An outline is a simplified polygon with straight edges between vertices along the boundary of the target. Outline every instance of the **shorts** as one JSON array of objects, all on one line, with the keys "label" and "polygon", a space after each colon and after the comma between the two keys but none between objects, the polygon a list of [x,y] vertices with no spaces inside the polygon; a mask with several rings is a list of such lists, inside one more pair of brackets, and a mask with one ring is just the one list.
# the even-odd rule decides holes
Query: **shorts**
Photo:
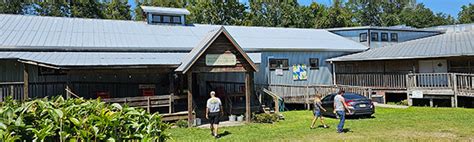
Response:
[{"label": "shorts", "polygon": [[219,124],[220,114],[219,112],[211,112],[210,114],[209,112],[208,119],[210,124]]},{"label": "shorts", "polygon": [[315,117],[320,117],[321,116],[321,112],[319,111],[315,111],[313,112]]}]

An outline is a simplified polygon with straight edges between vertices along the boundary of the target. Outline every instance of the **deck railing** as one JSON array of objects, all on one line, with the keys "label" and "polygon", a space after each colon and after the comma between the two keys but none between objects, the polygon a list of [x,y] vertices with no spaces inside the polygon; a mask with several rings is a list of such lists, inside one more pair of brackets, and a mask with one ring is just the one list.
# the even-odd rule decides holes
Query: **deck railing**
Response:
[{"label": "deck railing", "polygon": [[356,86],[369,87],[379,89],[406,89],[406,74],[398,73],[369,73],[365,74],[361,73],[353,74],[345,73],[341,73],[343,74],[336,74],[336,84],[341,85],[352,86]]},{"label": "deck railing", "polygon": [[23,93],[23,82],[0,82],[0,102],[3,102],[6,98],[10,96],[14,99],[17,100],[21,100],[24,98]]},{"label": "deck railing", "polygon": [[408,87],[414,89],[422,89],[420,88],[426,89],[430,89],[434,90],[439,89],[452,89],[454,80],[453,79],[453,75],[457,75],[453,73],[414,73],[412,74],[408,74],[407,77]]},{"label": "deck railing", "polygon": [[455,84],[456,90],[459,94],[461,96],[474,96],[474,74],[456,74],[456,76],[455,78],[457,83]]},{"label": "deck railing", "polygon": [[268,86],[269,90],[276,94],[284,99],[285,102],[290,103],[307,103],[311,102],[314,98],[316,94],[321,94],[324,98],[324,96],[332,93],[336,93],[337,90],[341,88],[345,90],[347,92],[352,92],[357,93],[370,98],[371,89],[370,91],[370,89],[366,87],[350,86],[344,86],[322,85],[309,85],[305,86],[291,85],[286,85],[278,84],[280,85],[273,84]]}]

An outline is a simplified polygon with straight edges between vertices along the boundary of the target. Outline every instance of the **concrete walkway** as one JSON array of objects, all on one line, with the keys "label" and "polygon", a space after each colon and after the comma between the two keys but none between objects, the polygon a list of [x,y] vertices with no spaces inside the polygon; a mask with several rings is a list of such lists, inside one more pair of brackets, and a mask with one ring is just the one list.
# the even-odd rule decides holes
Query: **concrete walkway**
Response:
[{"label": "concrete walkway", "polygon": [[397,108],[402,109],[406,109],[410,106],[397,105],[383,104],[378,103],[374,103],[374,104],[376,107],[389,108]]},{"label": "concrete walkway", "polygon": [[[224,121],[219,123],[219,127],[225,127],[240,126],[245,125],[245,122],[240,122],[236,121],[230,122],[232,121]],[[210,124],[204,124],[196,127],[199,128],[203,128],[208,129],[210,128]]]}]

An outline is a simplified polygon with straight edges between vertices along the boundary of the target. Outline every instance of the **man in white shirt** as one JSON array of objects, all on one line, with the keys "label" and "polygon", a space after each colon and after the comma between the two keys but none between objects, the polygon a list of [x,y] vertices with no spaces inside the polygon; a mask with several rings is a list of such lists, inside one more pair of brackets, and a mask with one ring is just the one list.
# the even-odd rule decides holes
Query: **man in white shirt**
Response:
[{"label": "man in white shirt", "polygon": [[209,120],[210,124],[211,133],[214,137],[218,138],[220,137],[218,134],[218,129],[219,119],[220,117],[223,113],[222,108],[222,104],[220,99],[216,97],[215,98],[215,93],[216,92],[212,91],[210,93],[211,98],[208,99],[206,105],[207,106],[206,111],[206,118]]},{"label": "man in white shirt", "polygon": [[340,120],[340,121],[337,127],[337,132],[342,134],[345,121],[345,110],[347,110],[349,114],[350,112],[350,111],[347,105],[343,96],[345,92],[344,90],[340,89],[334,99],[334,111]]}]

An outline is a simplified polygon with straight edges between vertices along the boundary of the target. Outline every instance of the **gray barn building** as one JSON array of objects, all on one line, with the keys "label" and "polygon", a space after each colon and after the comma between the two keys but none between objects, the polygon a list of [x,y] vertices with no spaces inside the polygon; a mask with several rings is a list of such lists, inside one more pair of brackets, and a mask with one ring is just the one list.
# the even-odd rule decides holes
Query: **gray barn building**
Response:
[{"label": "gray barn building", "polygon": [[[181,110],[187,110],[189,117],[194,110],[197,117],[201,116],[200,111],[204,109],[199,100],[206,98],[209,90],[215,90],[228,100],[226,105],[231,105],[226,114],[244,114],[240,111],[232,111],[233,106],[240,106],[251,101],[253,105],[257,105],[254,93],[246,91],[253,86],[248,86],[247,76],[240,71],[230,69],[214,70],[223,66],[229,68],[240,64],[243,57],[249,57],[248,64],[256,64],[256,72],[251,74],[254,86],[277,84],[310,85],[315,84],[332,85],[331,66],[326,63],[325,59],[367,50],[366,46],[321,29],[306,29],[204,25],[197,24],[185,25],[182,16],[182,9],[177,12],[168,8],[163,9],[154,7],[147,15],[149,20],[161,20],[144,22],[113,20],[12,15],[0,14],[0,96],[2,100],[8,96],[21,99],[70,94],[88,98],[105,98],[112,102],[129,102],[138,101],[137,105],[148,101],[145,108],[155,107],[161,112],[177,112]],[[206,72],[191,73],[191,76],[176,70],[197,47],[202,48],[206,63],[198,66],[212,68]],[[203,42],[209,45],[213,53],[208,53],[207,48],[199,47]],[[168,106],[170,109],[160,110],[161,106]],[[228,65],[229,60],[232,62],[237,60],[236,64]],[[170,99],[165,105],[161,99]],[[218,47],[229,49],[221,52]],[[208,59],[216,63],[207,64]],[[191,77],[191,83],[184,82]],[[196,60],[201,60],[201,56],[196,56]],[[243,72],[250,72],[249,67]],[[179,100],[187,97],[188,101]],[[245,51],[240,54],[239,49]],[[245,115],[249,115],[248,109]],[[126,98],[121,100],[116,98]]]}]

